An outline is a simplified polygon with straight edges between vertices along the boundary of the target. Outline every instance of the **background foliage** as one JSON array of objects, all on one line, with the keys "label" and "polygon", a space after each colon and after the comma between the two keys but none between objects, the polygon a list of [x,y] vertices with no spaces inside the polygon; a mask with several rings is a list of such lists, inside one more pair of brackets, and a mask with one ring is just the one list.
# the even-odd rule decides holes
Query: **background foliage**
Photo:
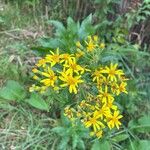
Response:
[{"label": "background foliage", "polygon": [[[85,1],[77,0],[45,0],[41,1],[37,0],[1,0],[0,5],[0,93],[0,149],[35,149],[41,150],[50,149],[90,149],[94,150],[99,149],[130,150],[149,150],[150,140],[150,60],[150,0],[130,0],[132,1],[124,0],[83,0]],[[126,70],[126,74],[130,77],[129,87],[129,94],[119,97],[118,100],[122,109],[124,117],[123,122],[123,127],[118,131],[113,133],[106,138],[101,140],[93,139],[87,135],[87,130],[81,126],[71,127],[69,121],[63,116],[61,111],[65,103],[61,96],[58,99],[54,94],[41,96],[36,94],[31,95],[28,91],[29,86],[33,83],[30,72],[32,68],[39,58],[50,49],[54,49],[58,47],[72,51],[74,50],[76,41],[84,39],[87,36],[97,34],[106,43],[107,47],[110,52],[104,54],[102,58],[102,62],[116,61]]]}]

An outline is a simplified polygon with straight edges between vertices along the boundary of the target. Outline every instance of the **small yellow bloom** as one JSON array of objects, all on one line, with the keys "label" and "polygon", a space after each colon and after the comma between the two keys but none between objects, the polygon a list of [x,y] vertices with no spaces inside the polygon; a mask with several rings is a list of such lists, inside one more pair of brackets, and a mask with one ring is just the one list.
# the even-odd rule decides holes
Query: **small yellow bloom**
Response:
[{"label": "small yellow bloom", "polygon": [[109,107],[108,108],[113,110],[117,110],[117,106],[113,104],[114,100],[113,99],[109,99],[107,103],[103,105],[105,105],[105,107]]},{"label": "small yellow bloom", "polygon": [[96,81],[94,80],[99,81],[100,78],[101,80],[103,76],[100,71],[100,70],[96,69],[92,75],[93,77],[93,81]]},{"label": "small yellow bloom", "polygon": [[45,86],[49,87],[50,86],[54,87],[54,83],[56,82],[57,78],[57,77],[53,71],[53,70],[48,67],[47,70],[47,72],[42,72],[41,74],[47,78],[41,80],[40,82],[44,84]]},{"label": "small yellow bloom", "polygon": [[60,63],[64,63],[62,62],[67,63],[73,59],[73,55],[72,55],[65,53],[67,54],[61,54],[60,57],[61,61],[60,59]]},{"label": "small yellow bloom", "polygon": [[81,48],[82,45],[81,44],[78,40],[76,43],[76,46],[79,48]]},{"label": "small yellow bloom", "polygon": [[34,80],[39,80],[39,77],[35,75],[33,77]]},{"label": "small yellow bloom", "polygon": [[110,115],[110,111],[109,107],[105,106],[107,105],[105,104],[101,107],[96,106],[96,111],[97,109],[96,114],[96,115],[100,117],[102,120],[105,116],[109,116]]},{"label": "small yellow bloom", "polygon": [[77,94],[77,90],[78,84],[83,82],[83,80],[81,80],[81,76],[77,76],[73,77],[72,75],[65,72],[61,72],[61,76],[59,76],[59,79],[63,81],[64,82],[66,83],[64,83],[59,86],[64,87],[68,86],[69,88],[69,92],[72,93],[73,93]]},{"label": "small yellow bloom", "polygon": [[101,90],[99,92],[101,93],[98,95],[100,99],[102,102],[102,103],[106,103],[110,100],[114,100],[113,96],[109,93],[108,92],[108,88],[109,87],[105,86],[105,91]]},{"label": "small yellow bloom", "polygon": [[101,130],[100,130],[96,132],[90,132],[90,136],[94,136],[95,135],[98,139],[102,137],[102,135],[103,131]]},{"label": "small yellow bloom", "polygon": [[52,68],[55,64],[56,64],[60,62],[60,59],[59,50],[57,47],[56,54],[54,52],[50,51],[51,54],[49,55],[50,54],[46,55],[45,59],[47,63],[48,61],[51,65]]},{"label": "small yellow bloom", "polygon": [[36,65],[39,67],[42,67],[40,66],[45,67],[46,66],[46,62],[45,59],[40,59]]},{"label": "small yellow bloom", "polygon": [[128,94],[127,90],[126,89],[127,83],[125,82],[121,82],[121,83],[118,87],[117,91],[117,95],[118,95],[123,92],[124,93]]},{"label": "small yellow bloom", "polygon": [[37,73],[39,71],[35,68],[33,68],[32,71],[33,73]]},{"label": "small yellow bloom", "polygon": [[104,68],[102,72],[108,74],[108,79],[112,80],[110,81],[115,81],[116,83],[117,79],[117,75],[119,77],[123,75],[124,75],[123,71],[119,69],[118,71],[117,68],[118,64],[114,64],[114,66],[111,62],[110,67],[107,67],[106,65],[105,70]]},{"label": "small yellow bloom", "polygon": [[87,50],[88,52],[92,52],[96,47],[95,43],[91,40],[88,42],[86,42],[87,46]]},{"label": "small yellow bloom", "polygon": [[84,68],[83,68],[79,65],[77,64],[75,59],[70,60],[67,64],[62,65],[64,66],[64,70],[65,70],[67,74],[71,74],[71,76],[74,72],[79,75],[79,73],[83,74],[84,72]]},{"label": "small yellow bloom", "polygon": [[83,51],[79,50],[76,51],[79,51],[75,54],[76,58],[78,58],[82,57],[85,53]]},{"label": "small yellow bloom", "polygon": [[103,43],[101,43],[99,47],[102,49],[106,48],[105,47],[105,44]]},{"label": "small yellow bloom", "polygon": [[71,119],[71,117],[72,119],[74,115],[73,114],[73,109],[69,107],[66,107],[64,110],[64,115]]},{"label": "small yellow bloom", "polygon": [[96,43],[98,40],[98,36],[96,35],[94,35],[93,38]]},{"label": "small yellow bloom", "polygon": [[99,120],[99,115],[98,117],[97,113],[94,112],[93,115],[93,117],[91,117],[85,122],[85,126],[88,128],[92,126],[92,127],[94,131],[95,132],[96,132],[102,128],[104,128],[105,127],[103,123],[100,121]]},{"label": "small yellow bloom", "polygon": [[109,116],[108,119],[108,123],[107,123],[109,128],[111,129],[115,127],[116,125],[117,129],[119,129],[119,127],[121,124],[122,123],[118,120],[120,119],[124,116],[120,115],[119,116],[119,111],[114,111],[114,114]]}]

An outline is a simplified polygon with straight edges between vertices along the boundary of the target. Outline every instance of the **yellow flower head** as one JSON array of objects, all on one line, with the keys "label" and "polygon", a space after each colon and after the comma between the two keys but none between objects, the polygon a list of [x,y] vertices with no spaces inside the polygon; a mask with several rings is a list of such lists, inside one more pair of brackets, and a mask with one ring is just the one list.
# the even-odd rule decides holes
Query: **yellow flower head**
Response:
[{"label": "yellow flower head", "polygon": [[65,83],[61,84],[61,87],[65,87],[68,86],[69,87],[69,91],[70,93],[74,93],[77,94],[77,90],[78,84],[83,82],[83,80],[81,80],[81,76],[72,76],[72,74],[68,74],[67,72],[61,72],[61,76],[59,76],[59,79],[63,81]]},{"label": "yellow flower head", "polygon": [[82,46],[80,42],[78,41],[77,40],[76,45],[79,49],[81,46]]},{"label": "yellow flower head", "polygon": [[71,76],[74,72],[75,73],[79,75],[80,73],[83,74],[84,72],[84,68],[83,68],[79,65],[77,64],[75,59],[73,59],[68,62],[69,63],[64,64],[64,72],[65,70],[67,74],[71,74]]},{"label": "yellow flower head", "polygon": [[106,48],[105,47],[105,44],[103,43],[102,43],[98,46],[102,49]]},{"label": "yellow flower head", "polygon": [[88,117],[90,118],[85,122],[85,126],[87,127],[91,127],[91,125],[94,130],[94,132],[96,132],[102,128],[106,127],[105,126],[100,120],[99,122],[99,117],[96,112],[94,112],[92,117]]},{"label": "yellow flower head", "polygon": [[48,86],[54,87],[54,85],[57,79],[57,77],[53,71],[49,66],[47,69],[47,72],[42,72],[41,74],[45,77],[47,78],[41,80],[40,82],[44,84],[45,86],[50,87]]},{"label": "yellow flower head", "polygon": [[46,66],[46,62],[45,59],[40,59],[36,65],[39,67],[42,67],[40,66],[45,67]]},{"label": "yellow flower head", "polygon": [[64,63],[62,62],[67,63],[73,59],[73,55],[72,55],[65,53],[66,54],[61,54],[60,57],[61,61],[60,59],[60,63]]},{"label": "yellow flower head", "polygon": [[120,115],[119,116],[119,111],[114,111],[114,113],[108,117],[108,123],[107,123],[109,128],[111,129],[115,127],[116,125],[117,129],[119,129],[119,127],[121,124],[122,123],[118,120],[120,119],[124,116]]},{"label": "yellow flower head", "polygon": [[123,72],[122,70],[118,70],[117,68],[118,64],[114,64],[114,66],[111,62],[110,67],[106,66],[105,69],[104,68],[102,72],[108,74],[108,79],[110,79],[112,81],[117,81],[117,77],[119,77],[125,74]]},{"label": "yellow flower head", "polygon": [[56,64],[60,62],[60,59],[59,50],[57,47],[56,54],[54,52],[50,51],[51,54],[46,55],[45,60],[47,62],[51,64],[51,68],[52,67]]}]

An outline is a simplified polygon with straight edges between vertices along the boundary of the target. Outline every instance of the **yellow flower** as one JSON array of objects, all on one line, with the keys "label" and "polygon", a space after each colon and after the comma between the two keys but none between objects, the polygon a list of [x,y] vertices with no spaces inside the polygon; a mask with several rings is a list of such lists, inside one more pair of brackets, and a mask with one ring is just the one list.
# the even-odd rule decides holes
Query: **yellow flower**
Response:
[{"label": "yellow flower", "polygon": [[96,43],[98,40],[98,36],[96,35],[94,35],[93,38]]},{"label": "yellow flower", "polygon": [[88,43],[86,40],[85,42],[87,46],[87,50],[88,52],[92,52],[96,47],[96,45],[91,38]]},{"label": "yellow flower", "polygon": [[90,136],[94,136],[95,135],[98,139],[102,137],[102,135],[103,131],[101,130],[100,130],[96,132],[90,132]]},{"label": "yellow flower", "polygon": [[99,119],[99,115],[98,117],[97,113],[94,112],[93,115],[93,117],[89,117],[89,119],[88,120],[84,122],[86,127],[88,128],[92,126],[92,127],[94,130],[94,132],[96,132],[102,128],[104,128],[105,127],[103,123],[97,119]]},{"label": "yellow flower", "polygon": [[35,68],[33,68],[32,71],[33,73],[37,73],[39,71]]},{"label": "yellow flower", "polygon": [[112,93],[115,94],[117,93],[118,88],[118,84],[114,82],[110,84]]},{"label": "yellow flower", "polygon": [[80,79],[81,77],[82,76],[77,76],[73,77],[72,75],[65,72],[61,72],[61,76],[58,78],[64,82],[66,83],[61,84],[61,87],[65,87],[68,86],[69,87],[69,91],[70,93],[74,93],[77,94],[77,90],[78,84],[83,82],[84,81]]},{"label": "yellow flower", "polygon": [[85,100],[82,100],[79,105],[82,109],[83,108],[87,106],[87,104]]},{"label": "yellow flower", "polygon": [[29,93],[30,92],[38,91],[40,88],[40,87],[35,85],[34,83],[29,89]]},{"label": "yellow flower", "polygon": [[109,107],[108,107],[105,105],[103,105],[100,109],[99,106],[96,106],[96,111],[97,109],[96,114],[97,116],[101,117],[102,120],[104,116],[109,116],[110,115],[110,111]]},{"label": "yellow flower", "polygon": [[70,60],[74,57],[72,55],[65,53],[67,54],[61,54],[60,57],[61,60],[60,63],[64,63],[62,62],[67,63],[70,61],[72,61]]},{"label": "yellow flower", "polygon": [[102,88],[99,92],[101,93],[97,96],[101,98],[100,99],[103,103],[107,103],[108,101],[112,99],[113,100],[114,100],[113,96],[109,93],[108,92],[108,88],[109,87],[105,86],[105,91],[102,90]]},{"label": "yellow flower", "polygon": [[46,66],[46,62],[45,59],[40,59],[36,65],[39,67],[42,67],[40,66],[45,67]]},{"label": "yellow flower", "polygon": [[102,49],[106,48],[105,47],[105,44],[103,43],[101,43],[99,47]]},{"label": "yellow flower", "polygon": [[78,74],[80,73],[83,74],[84,72],[84,68],[83,68],[79,65],[77,64],[75,59],[70,60],[67,64],[64,64],[64,72],[65,70],[67,74],[71,74],[71,76],[74,72]]},{"label": "yellow flower", "polygon": [[98,83],[99,80],[103,80],[103,76],[104,77],[101,73],[101,70],[100,69],[96,69],[92,75],[93,77],[93,81],[95,81],[95,79]]},{"label": "yellow flower", "polygon": [[79,49],[81,46],[82,46],[80,42],[78,41],[77,40],[76,45]]},{"label": "yellow flower", "polygon": [[118,64],[114,64],[114,66],[111,62],[110,67],[107,67],[106,65],[105,70],[104,68],[102,72],[105,73],[109,74],[108,75],[108,79],[110,79],[112,81],[117,81],[117,77],[115,76],[121,77],[119,76],[124,75],[123,71],[121,70],[117,70],[117,68]]},{"label": "yellow flower", "polygon": [[128,93],[126,89],[127,83],[125,82],[121,82],[121,83],[118,87],[117,91],[117,95],[118,95],[122,92],[126,93],[127,95]]},{"label": "yellow flower", "polygon": [[119,128],[119,127],[121,124],[122,123],[118,120],[120,119],[124,116],[120,115],[119,116],[119,111],[114,111],[114,114],[109,116],[108,119],[109,119],[107,125],[108,123],[108,127],[111,129],[115,127],[116,126],[118,130]]},{"label": "yellow flower", "polygon": [[69,107],[66,107],[64,110],[64,115],[71,119],[72,117],[73,119],[73,109]]},{"label": "yellow flower", "polygon": [[117,110],[117,106],[113,104],[114,99],[113,101],[113,99],[109,99],[107,103],[103,105],[105,105],[105,107],[109,107],[108,108],[113,110]]},{"label": "yellow flower", "polygon": [[57,75],[56,77],[55,74],[52,69],[51,70],[48,66],[47,71],[48,72],[42,72],[41,74],[46,77],[48,77],[46,79],[42,79],[40,82],[44,84],[44,85],[48,87],[49,86],[50,86],[54,87],[54,83],[55,83],[57,79]]},{"label": "yellow flower", "polygon": [[33,78],[35,80],[39,80],[40,78],[36,75],[34,75]]},{"label": "yellow flower", "polygon": [[45,92],[47,88],[47,86],[43,86],[39,88],[41,89],[39,91],[41,94]]},{"label": "yellow flower", "polygon": [[76,50],[79,51],[75,54],[76,58],[78,58],[82,57],[85,53],[79,49]]},{"label": "yellow flower", "polygon": [[51,55],[48,54],[48,56],[47,54],[45,58],[46,62],[48,62],[51,64],[51,68],[52,67],[56,64],[60,62],[60,59],[59,50],[57,47],[56,54],[54,52],[50,51]]}]

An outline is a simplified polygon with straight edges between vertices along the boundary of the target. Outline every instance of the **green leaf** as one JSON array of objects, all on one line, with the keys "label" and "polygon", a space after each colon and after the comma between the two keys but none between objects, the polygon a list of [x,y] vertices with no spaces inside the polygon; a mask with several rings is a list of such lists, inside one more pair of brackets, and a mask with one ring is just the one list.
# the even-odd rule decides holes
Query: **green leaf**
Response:
[{"label": "green leaf", "polygon": [[[129,148],[129,150],[134,150],[132,149],[139,150],[150,150],[150,140],[140,140],[138,141],[132,141],[134,142],[130,143]],[[131,144],[132,144],[132,145],[131,146]]]},{"label": "green leaf", "polygon": [[78,142],[78,140],[79,138],[77,134],[74,134],[72,137],[72,144],[74,150],[77,146]]},{"label": "green leaf", "polygon": [[111,146],[109,142],[105,140],[99,141],[100,140],[96,140],[92,146],[91,150],[111,150]]},{"label": "green leaf", "polygon": [[26,99],[26,102],[30,104],[32,106],[41,110],[44,110],[49,111],[49,107],[47,103],[46,103],[44,99],[43,99],[37,94],[33,93],[29,99]]},{"label": "green leaf", "polygon": [[56,127],[51,130],[51,131],[56,133],[61,136],[64,136],[66,133],[66,129],[63,127]]},{"label": "green leaf", "polygon": [[111,139],[115,142],[120,142],[125,140],[130,136],[127,134],[120,134],[118,135],[117,135]]},{"label": "green leaf", "polygon": [[0,97],[7,100],[11,100],[20,101],[24,99],[26,95],[25,89],[17,82],[12,80],[11,80],[7,81],[7,82],[6,86],[1,89],[0,90]]},{"label": "green leaf", "polygon": [[139,118],[137,122],[132,120],[133,121],[130,121],[128,125],[130,128],[131,129],[135,131],[143,133],[148,132],[150,132],[150,116],[144,115],[146,116],[144,116],[140,118]]},{"label": "green leaf", "polygon": [[78,139],[78,143],[77,147],[81,150],[85,150],[85,145],[83,140],[81,138],[79,141]]},{"label": "green leaf", "polygon": [[53,24],[55,26],[56,30],[56,35],[59,36],[61,35],[59,34],[61,34],[66,30],[64,26],[61,22],[54,20],[49,20],[48,22],[49,24]]},{"label": "green leaf", "polygon": [[67,135],[66,137],[63,137],[62,140],[61,140],[59,145],[58,146],[58,150],[65,150],[67,147],[68,143],[70,139]]}]

